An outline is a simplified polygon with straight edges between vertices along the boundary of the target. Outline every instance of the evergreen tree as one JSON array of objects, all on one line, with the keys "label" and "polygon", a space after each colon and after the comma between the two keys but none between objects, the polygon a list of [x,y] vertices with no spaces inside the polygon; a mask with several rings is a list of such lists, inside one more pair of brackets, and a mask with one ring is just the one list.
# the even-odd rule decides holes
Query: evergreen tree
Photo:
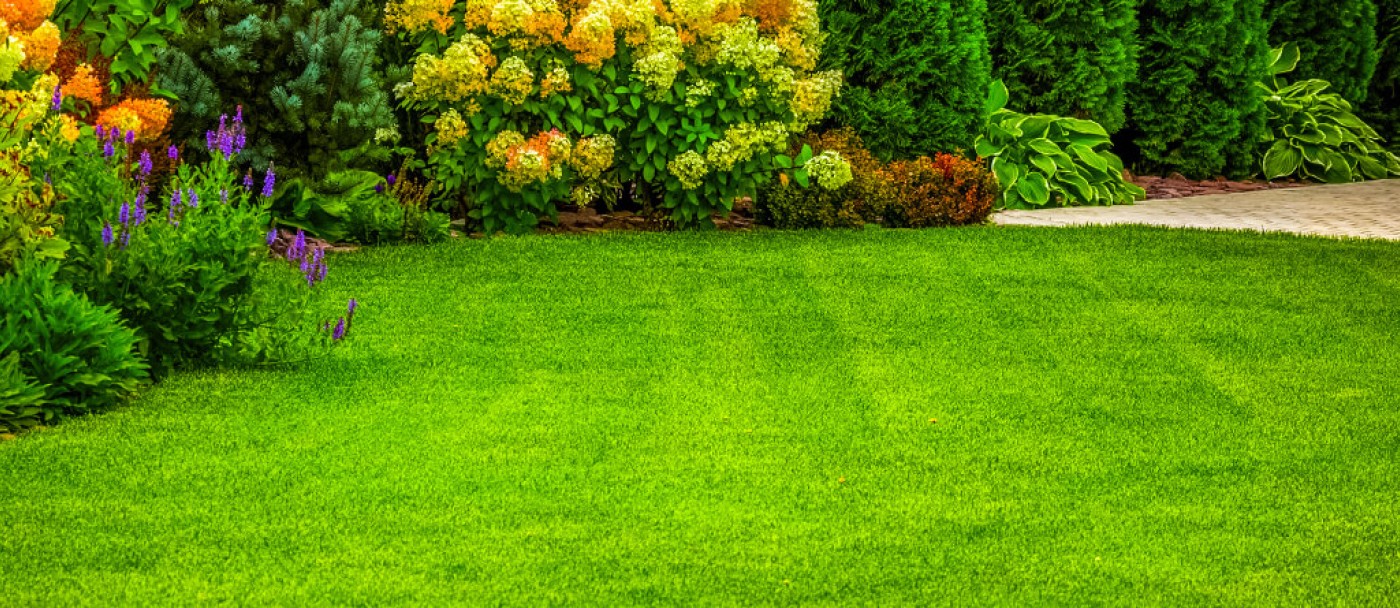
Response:
[{"label": "evergreen tree", "polygon": [[1019,110],[1078,117],[1097,121],[1110,132],[1116,132],[1125,122],[1126,86],[1137,77],[1137,0],[988,0],[988,27],[994,76],[1005,83]]},{"label": "evergreen tree", "polygon": [[822,23],[830,35],[822,52],[826,68],[842,70],[847,80],[833,112],[833,123],[853,127],[874,153],[884,158],[929,155],[937,152],[970,149],[982,122],[981,112],[990,76],[990,66],[985,28],[986,0],[819,0]]},{"label": "evergreen tree", "polygon": [[280,174],[318,179],[346,168],[379,168],[389,157],[389,149],[375,142],[398,132],[385,78],[377,63],[382,34],[372,26],[380,5],[370,0],[293,0],[286,2],[243,0],[214,0],[193,11],[188,18],[186,35],[162,55],[158,85],[175,93],[180,100],[174,137],[192,147],[203,148],[204,134],[220,116],[242,106],[249,127],[247,157],[258,168],[274,162]]},{"label": "evergreen tree", "polygon": [[1298,67],[1291,76],[1295,79],[1322,79],[1332,84],[1332,90],[1355,104],[1364,102],[1378,60],[1376,28],[1377,8],[1374,0],[1267,0],[1266,18],[1271,21],[1269,36],[1271,46],[1278,47],[1290,41],[1298,45],[1301,57]]},{"label": "evergreen tree", "polygon": [[1139,14],[1141,46],[1139,76],[1129,90],[1129,129],[1122,138],[1137,145],[1138,167],[1153,171],[1176,171],[1195,178],[1252,174],[1266,128],[1263,103],[1255,83],[1265,80],[1268,64],[1267,25],[1263,18],[1263,0],[1143,0]]},{"label": "evergreen tree", "polygon": [[1386,140],[1391,149],[1400,149],[1400,0],[1379,0],[1378,5],[1377,35],[1379,52],[1378,65],[1370,84],[1370,90],[1364,109],[1364,115]]}]

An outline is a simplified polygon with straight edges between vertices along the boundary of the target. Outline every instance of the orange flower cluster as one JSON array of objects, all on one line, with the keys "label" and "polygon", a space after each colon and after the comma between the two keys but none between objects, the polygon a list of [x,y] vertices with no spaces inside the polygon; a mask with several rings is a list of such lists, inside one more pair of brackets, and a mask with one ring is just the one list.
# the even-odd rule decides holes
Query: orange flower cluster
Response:
[{"label": "orange flower cluster", "polygon": [[12,29],[27,31],[32,31],[38,28],[52,15],[58,0],[0,0],[0,19],[9,24]]},{"label": "orange flower cluster", "polygon": [[160,138],[168,126],[172,112],[169,104],[166,100],[151,98],[129,98],[103,111],[97,118],[97,123],[106,126],[115,126],[124,131],[128,130],[136,132],[138,141],[148,142]]},{"label": "orange flower cluster", "polygon": [[499,175],[500,182],[516,193],[533,182],[541,182],[561,177],[564,165],[570,161],[574,145],[568,137],[557,130],[539,133],[528,141],[514,131],[503,131],[487,146],[492,158],[487,164],[504,167]]},{"label": "orange flower cluster", "polygon": [[66,83],[63,84],[62,89],[65,96],[71,97],[87,101],[95,107],[102,105],[104,98],[104,88],[95,75],[92,66],[88,64],[80,64]]}]

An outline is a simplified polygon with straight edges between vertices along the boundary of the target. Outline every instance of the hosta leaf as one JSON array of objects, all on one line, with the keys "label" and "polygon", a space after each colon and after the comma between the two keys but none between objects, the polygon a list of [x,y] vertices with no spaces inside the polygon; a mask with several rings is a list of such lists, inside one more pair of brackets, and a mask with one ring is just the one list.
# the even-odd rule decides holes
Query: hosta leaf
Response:
[{"label": "hosta leaf", "polygon": [[1090,148],[1086,146],[1078,144],[1070,144],[1069,149],[1073,153],[1084,163],[1100,171],[1106,171],[1109,167],[1108,161]]},{"label": "hosta leaf", "polygon": [[1009,100],[1009,93],[1004,83],[1000,80],[996,80],[989,84],[987,97],[984,104],[984,112],[989,115],[1005,107]]},{"label": "hosta leaf", "polygon": [[1042,138],[1037,138],[1026,142],[1026,145],[1033,150],[1048,155],[1058,154],[1063,152],[1059,145],[1048,139]]},{"label": "hosta leaf", "polygon": [[1049,202],[1050,196],[1049,184],[1045,176],[1037,173],[1029,173],[1017,183],[1016,189],[1020,196],[1034,206],[1044,206]]},{"label": "hosta leaf", "polygon": [[1023,172],[1023,168],[1020,165],[1001,157],[993,159],[991,167],[998,180],[1000,186],[1003,191],[1010,190],[1015,186]]},{"label": "hosta leaf", "polygon": [[1278,140],[1265,154],[1262,162],[1265,179],[1271,180],[1292,175],[1298,171],[1303,161],[1303,154],[1286,140]]},{"label": "hosta leaf", "polygon": [[1058,172],[1058,168],[1054,159],[1044,155],[1036,154],[1030,158],[1031,163],[1042,172],[1048,176],[1053,176]]}]

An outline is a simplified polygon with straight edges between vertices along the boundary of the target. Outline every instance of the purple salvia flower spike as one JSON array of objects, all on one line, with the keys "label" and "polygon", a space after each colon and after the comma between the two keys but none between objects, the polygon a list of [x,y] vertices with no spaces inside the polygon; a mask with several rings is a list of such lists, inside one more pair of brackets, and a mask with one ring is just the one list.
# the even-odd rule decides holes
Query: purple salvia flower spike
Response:
[{"label": "purple salvia flower spike", "polygon": [[119,222],[124,226],[129,223],[131,209],[129,203],[124,202],[119,210]]},{"label": "purple salvia flower spike", "polygon": [[268,198],[272,196],[274,191],[276,179],[275,171],[273,166],[270,163],[265,175],[263,187],[261,194],[264,198]]},{"label": "purple salvia flower spike", "polygon": [[347,308],[347,312],[348,316],[352,319],[358,306],[357,300],[354,298],[350,298],[348,302]]},{"label": "purple salvia flower spike", "polygon": [[62,92],[61,85],[55,85],[53,92],[51,109],[55,112],[60,112],[62,109],[63,100],[64,98]]},{"label": "purple salvia flower spike", "polygon": [[198,193],[192,189],[188,192],[188,202],[189,206],[193,208],[197,208],[199,206]]},{"label": "purple salvia flower spike", "polygon": [[149,176],[153,170],[153,161],[148,149],[142,152],[138,164],[141,177]]},{"label": "purple salvia flower spike", "polygon": [[167,153],[168,157],[172,160],[179,160],[179,151],[177,147],[172,144],[168,149]]},{"label": "purple salvia flower spike", "polygon": [[345,336],[346,327],[345,320],[342,316],[338,321],[336,325],[332,336],[334,341],[341,341]]},{"label": "purple salvia flower spike", "polygon": [[104,222],[104,227],[101,236],[104,246],[110,246],[113,242],[114,238],[112,225],[108,222]]},{"label": "purple salvia flower spike", "polygon": [[104,145],[103,152],[104,157],[109,158],[113,157],[115,154],[115,148],[111,140],[107,140]]},{"label": "purple salvia flower spike", "polygon": [[278,235],[278,230],[274,227],[268,231],[267,236],[267,246],[272,247],[275,243],[277,239]]},{"label": "purple salvia flower spike", "polygon": [[134,130],[128,130],[125,135],[125,141],[128,146],[135,144],[136,134]]}]

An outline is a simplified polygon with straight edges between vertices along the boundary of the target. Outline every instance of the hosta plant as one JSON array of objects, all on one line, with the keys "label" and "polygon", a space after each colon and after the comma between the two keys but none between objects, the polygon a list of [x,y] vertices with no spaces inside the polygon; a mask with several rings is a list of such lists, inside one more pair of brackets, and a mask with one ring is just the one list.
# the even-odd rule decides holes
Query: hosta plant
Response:
[{"label": "hosta plant", "polygon": [[839,157],[814,155],[812,167],[783,155],[792,136],[825,116],[843,81],[839,73],[815,71],[822,36],[814,0],[596,0],[589,2],[543,0],[393,0],[386,8],[386,26],[417,47],[411,81],[397,89],[403,101],[435,124],[429,139],[431,175],[487,232],[527,230],[555,213],[560,202],[588,205],[633,184],[643,205],[663,211],[679,226],[704,226],[775,174],[791,167],[796,181],[839,182]]},{"label": "hosta plant", "polygon": [[991,167],[1002,188],[1001,206],[1008,208],[1033,208],[1057,206],[1129,204],[1146,196],[1145,191],[1124,178],[1122,160],[1107,149],[1111,144],[1109,136],[1103,127],[1094,121],[1043,114],[1024,114],[1007,109],[1008,93],[1003,83],[996,81],[990,85],[985,109],[988,115],[985,131],[976,144],[976,152],[981,157],[991,159]]},{"label": "hosta plant", "polygon": [[1328,91],[1330,85],[1324,80],[1310,79],[1288,84],[1281,76],[1293,71],[1299,62],[1299,49],[1290,43],[1271,52],[1272,83],[1259,83],[1268,112],[1269,139],[1272,143],[1263,156],[1262,167],[1265,178],[1271,180],[1288,177],[1336,183],[1400,176],[1400,158],[1386,150],[1379,134],[1353,113],[1351,104],[1340,95]]}]

